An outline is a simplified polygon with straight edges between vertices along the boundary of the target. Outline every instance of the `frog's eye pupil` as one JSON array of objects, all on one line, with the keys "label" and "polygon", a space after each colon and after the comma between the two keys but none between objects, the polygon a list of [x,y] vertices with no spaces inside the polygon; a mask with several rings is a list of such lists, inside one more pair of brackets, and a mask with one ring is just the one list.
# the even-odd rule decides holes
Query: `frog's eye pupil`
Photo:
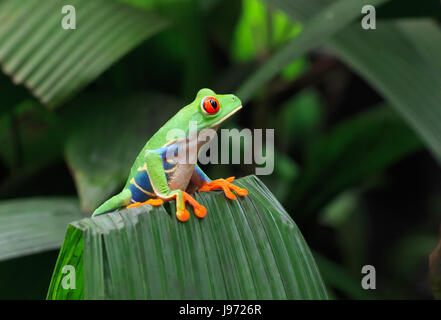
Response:
[{"label": "frog's eye pupil", "polygon": [[219,111],[220,107],[220,105],[217,99],[213,97],[206,97],[202,100],[201,107],[204,112],[205,113],[211,115],[215,114]]}]

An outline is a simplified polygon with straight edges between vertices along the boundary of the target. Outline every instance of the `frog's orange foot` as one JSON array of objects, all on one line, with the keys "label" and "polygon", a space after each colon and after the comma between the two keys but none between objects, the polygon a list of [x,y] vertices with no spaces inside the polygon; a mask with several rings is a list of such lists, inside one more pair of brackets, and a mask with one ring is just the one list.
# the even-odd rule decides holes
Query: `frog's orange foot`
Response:
[{"label": "frog's orange foot", "polygon": [[186,192],[182,190],[182,203],[177,205],[176,215],[179,221],[184,222],[188,220],[190,216],[190,213],[185,208],[185,203],[187,202],[193,207],[195,215],[200,218],[202,218],[206,216],[207,210],[203,205],[201,205],[192,197]]},{"label": "frog's orange foot", "polygon": [[230,199],[234,200],[238,197],[231,192],[231,190],[235,191],[236,194],[240,196],[244,196],[248,194],[248,192],[246,189],[238,187],[232,184],[235,178],[234,177],[230,177],[226,179],[220,179],[214,180],[204,184],[200,189],[199,187],[199,192],[207,192],[213,190],[222,189],[224,192],[226,197]]},{"label": "frog's orange foot", "polygon": [[159,206],[163,204],[165,202],[161,199],[157,198],[158,199],[150,199],[144,202],[136,202],[132,204],[127,206],[126,208],[132,208],[137,207],[148,204],[154,206]]},{"label": "frog's orange foot", "polygon": [[205,217],[207,213],[207,209],[202,205],[197,202],[191,195],[186,192],[183,191],[184,203],[187,202],[193,207],[195,215],[200,218],[201,218]]}]

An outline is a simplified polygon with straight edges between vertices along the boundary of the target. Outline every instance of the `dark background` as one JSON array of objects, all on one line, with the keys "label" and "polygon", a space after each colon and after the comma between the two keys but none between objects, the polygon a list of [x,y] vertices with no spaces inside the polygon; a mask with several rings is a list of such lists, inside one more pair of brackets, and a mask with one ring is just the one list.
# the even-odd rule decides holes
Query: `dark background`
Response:
[{"label": "dark background", "polygon": [[[428,256],[434,249],[439,239],[439,223],[441,215],[441,170],[436,159],[420,138],[374,87],[323,44],[296,61],[290,76],[280,74],[254,95],[225,127],[275,129],[275,173],[260,177],[292,216],[314,253],[325,282],[335,297],[347,299],[371,298],[378,299],[431,299],[428,272]],[[273,11],[263,1],[227,1],[218,2],[209,10],[196,12],[198,20],[184,19],[184,24],[195,24],[195,32],[184,35],[179,18],[176,26],[161,32],[134,48],[85,87],[55,109],[49,109],[27,89],[12,84],[10,76],[0,74],[1,104],[5,111],[1,113],[0,200],[7,200],[31,197],[78,195],[77,185],[72,176],[76,168],[66,152],[67,145],[76,130],[83,134],[82,141],[88,140],[88,133],[81,128],[96,121],[97,125],[111,121],[116,136],[132,124],[129,119],[140,115],[133,110],[138,109],[147,119],[136,133],[144,141],[181,107],[190,102],[200,87],[208,87],[220,93],[237,92],[237,88],[273,54],[299,32],[274,40],[260,39],[263,30],[270,30],[271,20],[265,20]],[[44,298],[59,250],[45,252],[0,262],[0,298]],[[439,22],[439,6],[432,2],[392,1],[377,14],[380,22],[419,16]],[[253,174],[254,166],[230,165],[215,165],[205,167],[209,176],[215,178]],[[368,292],[360,289],[361,267],[367,264],[375,265],[377,277],[377,290]],[[143,96],[158,95],[176,101],[176,105],[143,104]],[[113,136],[92,137],[84,155],[101,139],[111,149]],[[330,163],[325,159],[336,150],[340,150],[336,160]],[[342,137],[331,140],[332,134],[343,126]],[[138,140],[127,153],[129,158],[138,147]],[[391,153],[397,154],[385,163],[379,160]],[[389,144],[385,142],[390,130],[396,130]],[[290,22],[292,31],[300,26],[300,22]],[[406,145],[399,153],[393,147],[397,145]],[[251,42],[241,41],[251,34]],[[339,179],[344,179],[338,186],[332,184]],[[114,120],[113,113],[124,115]],[[244,10],[256,10],[248,16]],[[128,107],[126,101],[133,101],[133,107]],[[207,50],[200,56],[197,50]],[[194,42],[189,51],[188,41]]]}]

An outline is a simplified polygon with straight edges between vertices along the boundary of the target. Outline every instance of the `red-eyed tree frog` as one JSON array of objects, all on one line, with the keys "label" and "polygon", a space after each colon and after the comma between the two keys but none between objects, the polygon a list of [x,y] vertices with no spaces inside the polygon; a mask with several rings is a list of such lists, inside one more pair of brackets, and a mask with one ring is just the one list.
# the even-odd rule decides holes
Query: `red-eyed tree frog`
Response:
[{"label": "red-eyed tree frog", "polygon": [[[176,217],[183,222],[188,220],[190,215],[184,206],[187,201],[194,209],[196,217],[203,218],[207,212],[206,208],[198,203],[187,191],[190,186],[198,188],[198,191],[209,191],[221,188],[227,198],[234,200],[236,196],[231,190],[241,197],[248,194],[247,190],[236,186],[232,184],[234,177],[223,179],[211,180],[201,169],[195,161],[177,161],[176,155],[183,151],[190,153],[189,158],[197,158],[200,148],[209,141],[200,138],[202,132],[206,129],[212,129],[216,130],[221,123],[242,108],[242,103],[235,95],[229,94],[220,95],[209,89],[204,88],[199,91],[194,101],[183,108],[160,128],[150,139],[143,148],[135,160],[124,188],[121,192],[105,202],[93,212],[93,217],[123,207],[131,208],[147,204],[154,206],[159,206],[166,200],[176,199]],[[180,129],[184,133],[184,137],[178,138],[169,138],[171,130]],[[190,130],[190,122],[196,125],[196,130]]]}]

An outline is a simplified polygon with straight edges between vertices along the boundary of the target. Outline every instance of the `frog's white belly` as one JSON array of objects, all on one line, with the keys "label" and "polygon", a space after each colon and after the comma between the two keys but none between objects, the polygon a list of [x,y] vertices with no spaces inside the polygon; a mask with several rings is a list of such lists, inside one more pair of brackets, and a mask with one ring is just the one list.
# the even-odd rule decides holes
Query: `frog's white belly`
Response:
[{"label": "frog's white belly", "polygon": [[[164,170],[168,175],[168,184],[171,190],[175,190],[178,189],[182,190],[186,190],[191,180],[191,178],[194,172],[198,154],[200,149],[207,141],[206,139],[198,139],[196,134],[192,136],[183,141],[170,146],[170,151],[175,152],[176,150],[183,151],[185,148],[185,152],[181,154],[178,152],[177,158],[172,158],[165,160],[170,164],[174,164],[173,168],[169,170]],[[189,159],[186,158],[188,154]]]},{"label": "frog's white belly", "polygon": [[191,178],[195,168],[195,164],[178,164],[180,163],[176,164],[168,179],[168,184],[171,190],[181,189],[182,190],[186,190],[191,180]]}]

